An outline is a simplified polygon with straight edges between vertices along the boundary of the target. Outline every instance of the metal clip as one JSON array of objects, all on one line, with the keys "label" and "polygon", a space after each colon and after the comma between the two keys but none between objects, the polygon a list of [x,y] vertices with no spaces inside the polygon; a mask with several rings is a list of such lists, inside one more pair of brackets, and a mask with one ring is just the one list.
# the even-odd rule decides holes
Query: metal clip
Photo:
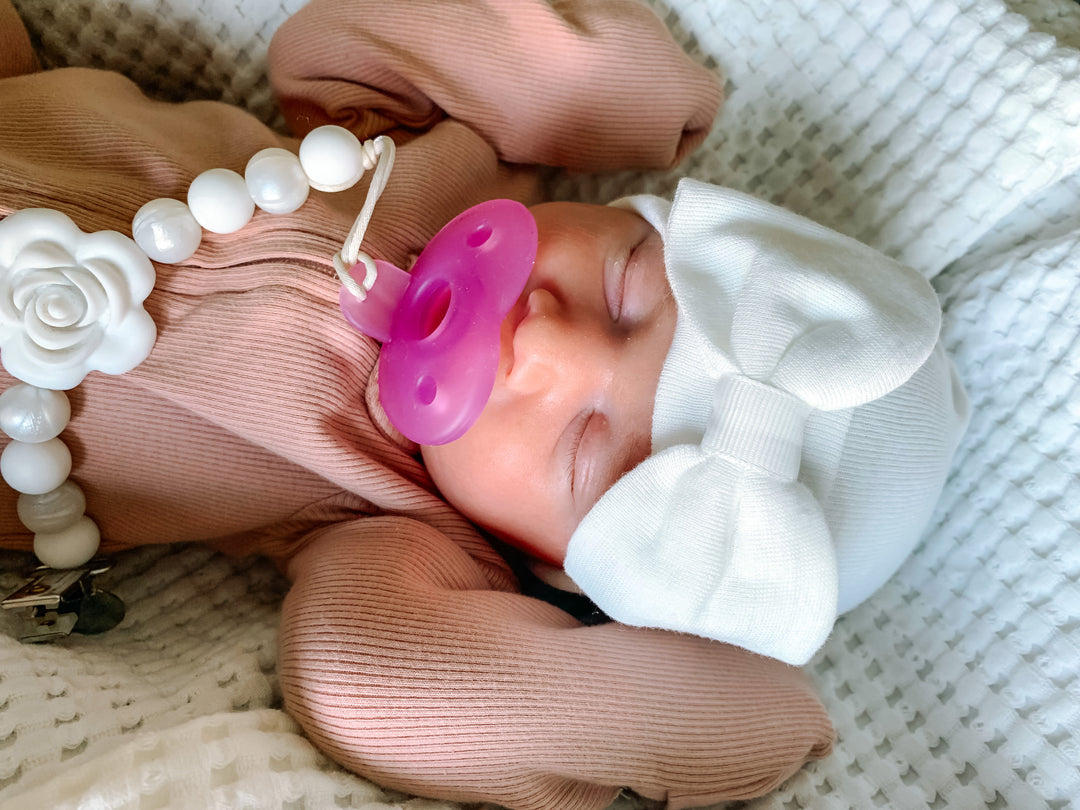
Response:
[{"label": "metal clip", "polygon": [[62,638],[72,633],[91,634],[103,632],[117,625],[124,617],[124,606],[121,600],[112,594],[94,587],[93,578],[109,570],[113,564],[104,558],[99,557],[91,560],[81,567],[70,569],[56,569],[40,566],[21,587],[2,601],[2,609],[13,610],[25,609],[29,611],[24,620],[18,639],[24,642],[42,642]]}]

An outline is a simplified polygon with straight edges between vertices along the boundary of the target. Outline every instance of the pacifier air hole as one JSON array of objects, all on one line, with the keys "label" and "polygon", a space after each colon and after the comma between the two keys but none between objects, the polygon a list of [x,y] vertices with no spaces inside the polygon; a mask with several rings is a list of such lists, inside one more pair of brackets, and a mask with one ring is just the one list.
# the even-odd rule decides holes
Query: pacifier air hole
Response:
[{"label": "pacifier air hole", "polygon": [[493,232],[491,227],[486,224],[482,224],[466,236],[466,244],[471,248],[477,248],[481,246],[489,240]]},{"label": "pacifier air hole", "polygon": [[437,383],[431,375],[425,374],[418,379],[416,391],[417,399],[422,405],[430,405],[433,401],[437,392]]},{"label": "pacifier air hole", "polygon": [[420,305],[418,323],[419,333],[416,337],[421,340],[430,337],[442,324],[449,310],[452,295],[450,286],[445,283],[433,285]]}]

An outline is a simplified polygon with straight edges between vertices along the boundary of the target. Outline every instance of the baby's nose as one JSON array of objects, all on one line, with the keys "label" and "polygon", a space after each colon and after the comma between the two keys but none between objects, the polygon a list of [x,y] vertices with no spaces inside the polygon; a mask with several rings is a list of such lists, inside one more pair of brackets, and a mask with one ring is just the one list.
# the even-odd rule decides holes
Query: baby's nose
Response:
[{"label": "baby's nose", "polygon": [[551,388],[575,368],[581,366],[583,348],[581,330],[569,317],[556,297],[545,289],[537,288],[529,293],[524,317],[517,327],[513,339],[513,363],[509,377],[509,383],[520,391],[529,392]]}]

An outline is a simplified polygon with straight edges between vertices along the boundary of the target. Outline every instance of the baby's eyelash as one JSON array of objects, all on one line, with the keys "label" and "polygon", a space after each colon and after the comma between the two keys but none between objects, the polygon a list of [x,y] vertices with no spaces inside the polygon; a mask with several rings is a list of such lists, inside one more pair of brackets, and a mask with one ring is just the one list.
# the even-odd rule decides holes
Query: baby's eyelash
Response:
[{"label": "baby's eyelash", "polygon": [[[646,236],[633,245],[623,259],[615,265],[618,269],[617,277],[609,282],[609,278],[605,277],[605,299],[607,303],[611,320],[616,323],[621,323],[625,303],[627,274],[641,245],[647,240]],[[605,274],[609,276],[616,274]]]},{"label": "baby's eyelash", "polygon": [[578,455],[580,447],[593,412],[584,412],[577,417],[578,424],[574,428],[574,436],[567,454],[567,465],[566,474],[569,481],[569,487],[571,494],[573,494],[575,485]]},{"label": "baby's eyelash", "polygon": [[612,271],[604,273],[604,296],[610,318],[614,323],[618,323],[621,317],[624,300],[626,271],[633,256],[634,246],[628,252],[612,265]]},{"label": "baby's eyelash", "polygon": [[[608,313],[611,320],[617,323],[621,315],[622,302],[623,292],[622,287],[625,275],[625,264],[617,272],[617,279],[613,280],[605,279],[604,297],[608,308]],[[609,276],[616,275],[616,271],[605,275]]]}]

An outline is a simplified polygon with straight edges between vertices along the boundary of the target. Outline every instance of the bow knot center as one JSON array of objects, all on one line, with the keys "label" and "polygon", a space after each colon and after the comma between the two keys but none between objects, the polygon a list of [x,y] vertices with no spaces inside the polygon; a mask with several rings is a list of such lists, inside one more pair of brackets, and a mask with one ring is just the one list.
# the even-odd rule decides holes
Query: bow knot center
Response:
[{"label": "bow knot center", "polygon": [[797,477],[800,467],[805,425],[811,409],[803,400],[791,393],[741,374],[731,373],[720,378],[714,391],[713,406],[701,445],[702,452],[722,455],[744,465],[758,469],[780,480],[791,481]]}]

